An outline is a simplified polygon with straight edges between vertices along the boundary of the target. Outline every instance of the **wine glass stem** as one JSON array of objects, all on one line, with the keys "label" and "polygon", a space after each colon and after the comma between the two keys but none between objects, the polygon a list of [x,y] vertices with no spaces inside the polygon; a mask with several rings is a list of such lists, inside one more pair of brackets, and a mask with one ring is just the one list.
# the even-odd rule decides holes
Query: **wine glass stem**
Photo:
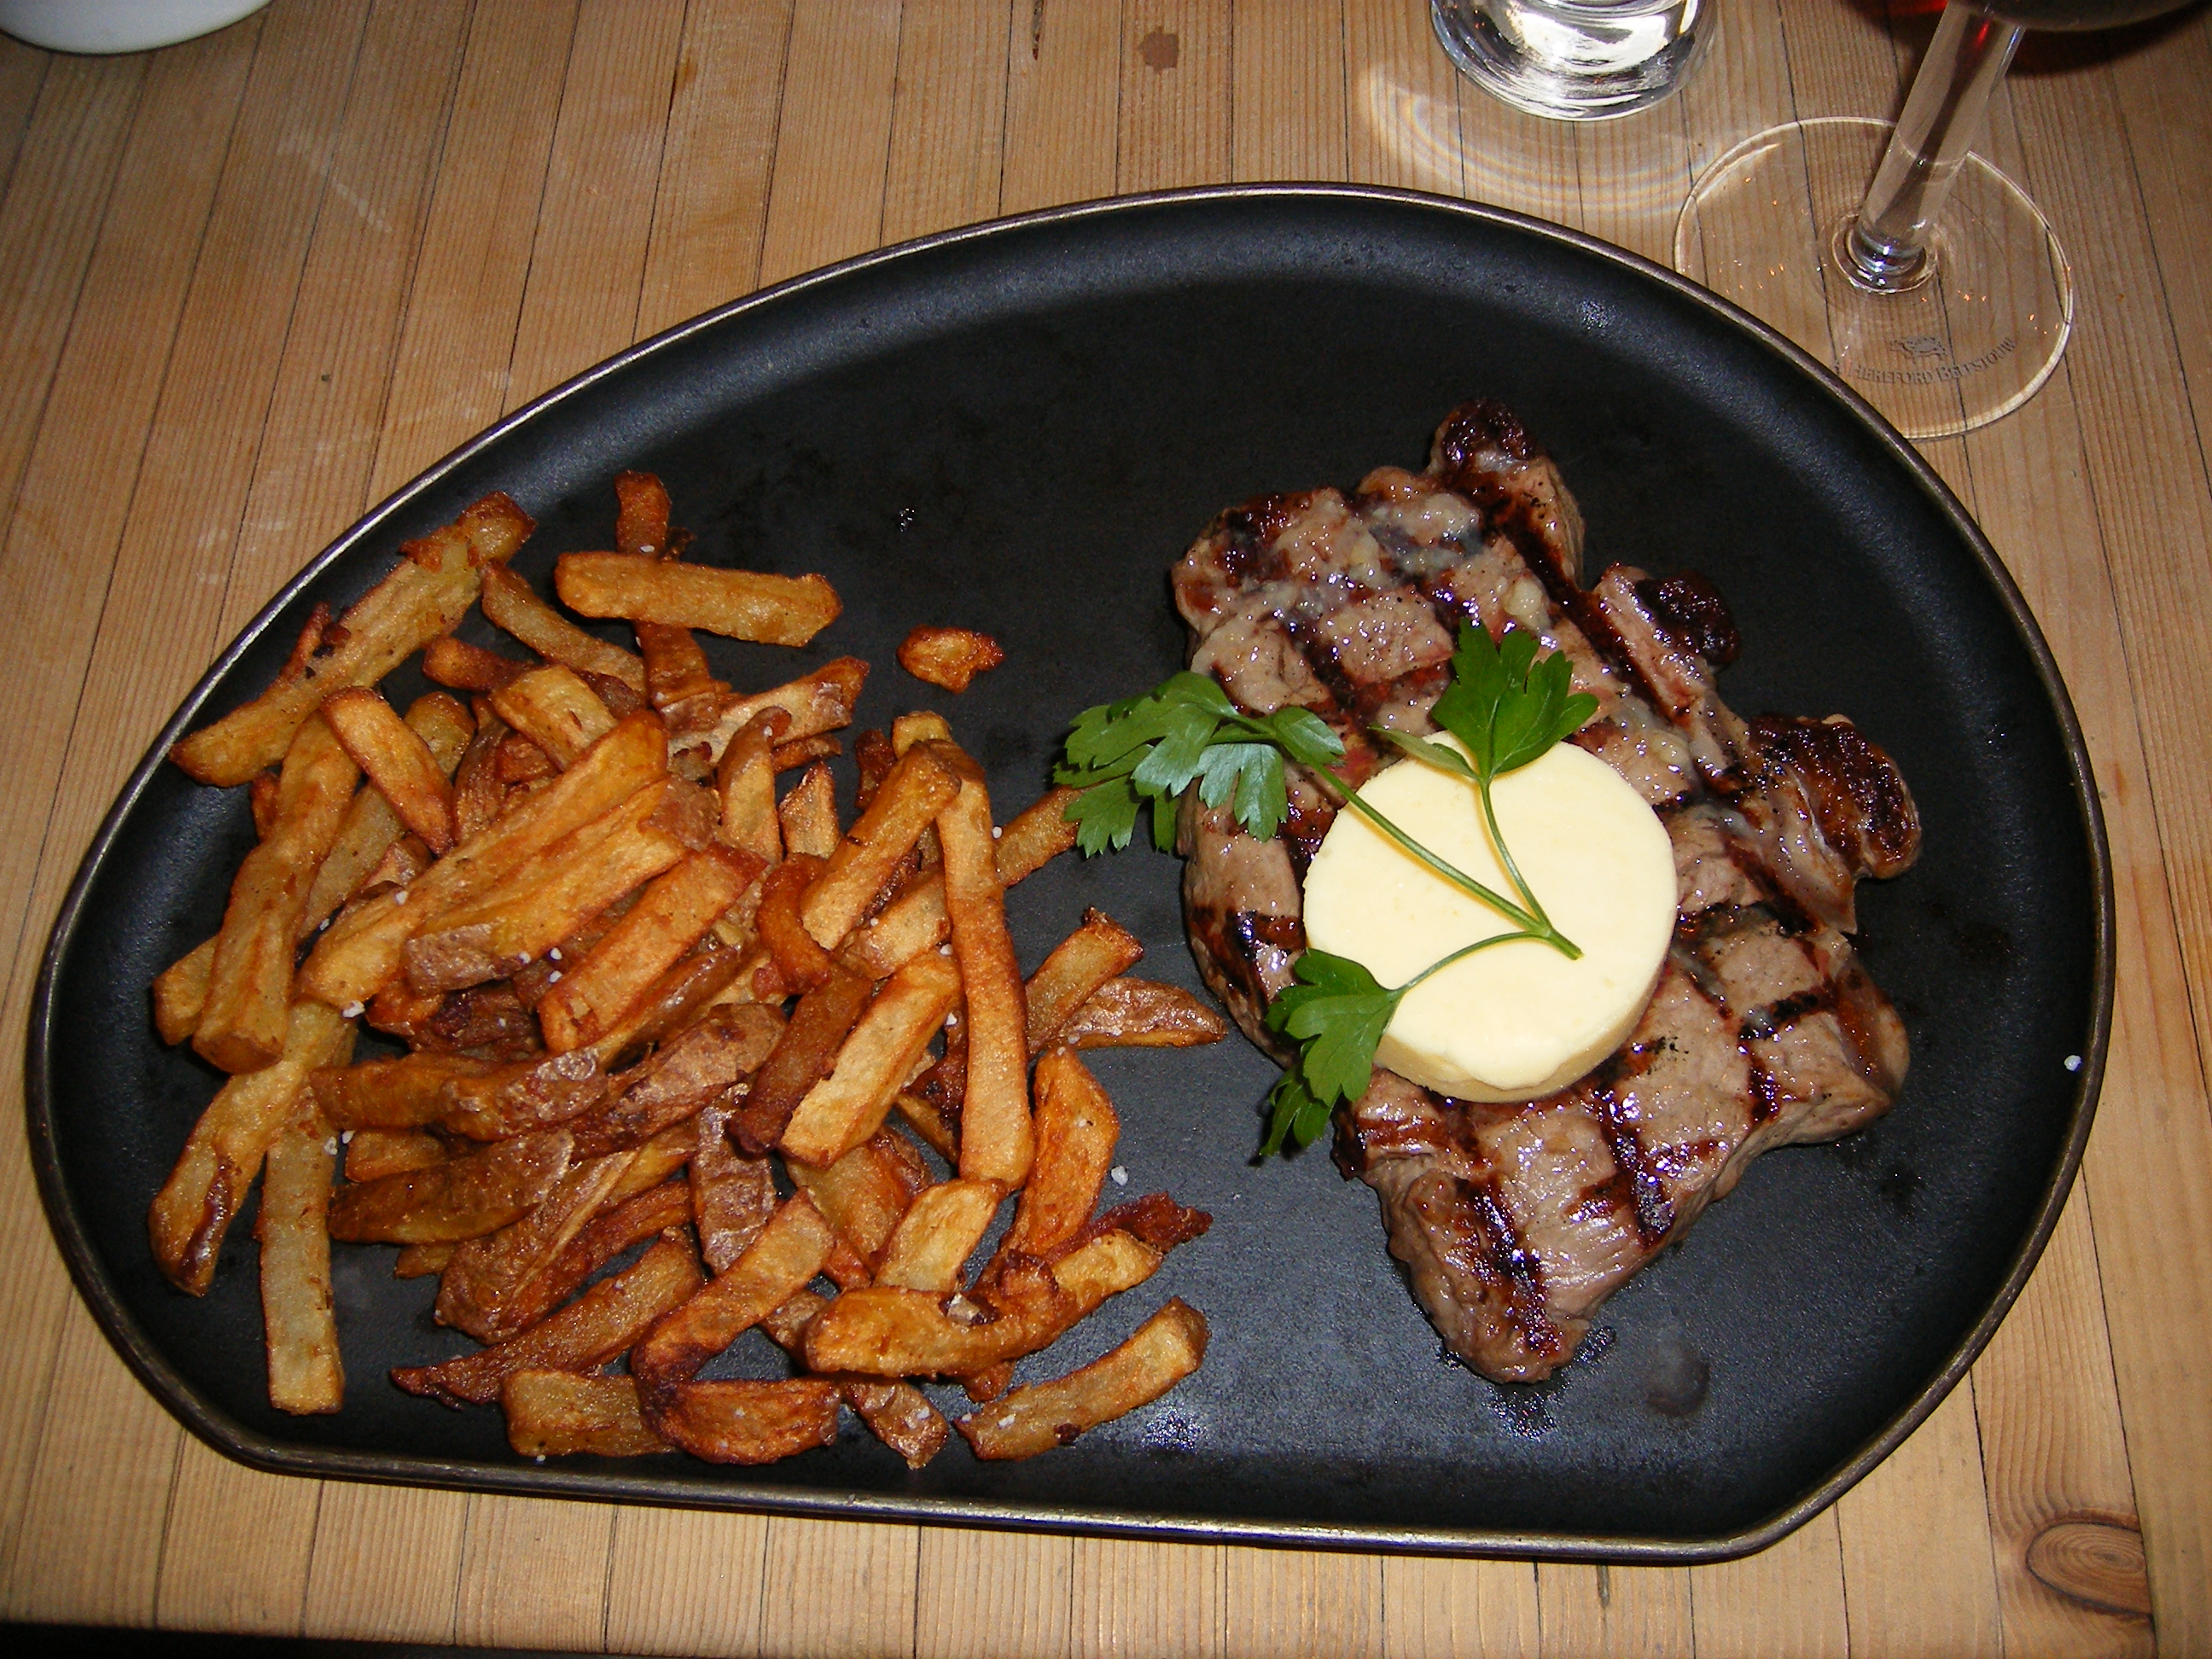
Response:
[{"label": "wine glass stem", "polygon": [[2008,66],[2024,30],[1959,0],[1946,8],[1863,204],[1837,250],[1846,276],[1860,288],[1888,292],[1914,287],[1928,275],[1930,231],[1960,165],[1980,130],[1989,100]]}]

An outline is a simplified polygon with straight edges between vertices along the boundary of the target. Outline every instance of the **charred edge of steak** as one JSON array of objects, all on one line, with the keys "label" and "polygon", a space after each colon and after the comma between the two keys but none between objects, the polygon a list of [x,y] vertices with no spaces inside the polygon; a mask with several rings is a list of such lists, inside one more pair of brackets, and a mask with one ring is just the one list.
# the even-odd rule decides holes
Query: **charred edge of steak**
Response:
[{"label": "charred edge of steak", "polygon": [[1900,872],[1916,860],[1922,830],[1915,805],[1892,759],[1847,720],[1768,714],[1748,722],[1752,738],[1764,761],[1792,769],[1802,782],[1823,839],[1859,873],[1882,878]]},{"label": "charred edge of steak", "polygon": [[1726,601],[1711,582],[1698,572],[1686,570],[1674,575],[1635,583],[1634,592],[1676,646],[1703,659],[1717,669],[1734,662],[1741,652],[1741,636]]}]

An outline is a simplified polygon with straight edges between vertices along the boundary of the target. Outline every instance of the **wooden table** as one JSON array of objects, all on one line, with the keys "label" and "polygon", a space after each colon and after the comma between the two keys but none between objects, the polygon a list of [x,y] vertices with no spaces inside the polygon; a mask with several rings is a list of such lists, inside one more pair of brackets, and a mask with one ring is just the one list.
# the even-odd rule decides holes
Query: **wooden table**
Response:
[{"label": "wooden table", "polygon": [[[180,696],[278,585],[364,508],[489,422],[630,342],[766,283],[899,239],[1060,202],[1230,179],[1351,179],[1460,194],[1554,218],[1662,259],[1689,180],[1738,138],[1791,115],[1890,112],[1929,27],[1916,0],[1724,0],[1718,46],[1682,97],[1641,117],[1584,130],[1522,118],[1459,84],[1428,33],[1425,0],[278,0],[254,20],[161,53],[94,61],[0,47],[0,487],[5,493],[0,915],[10,950],[4,1040],[16,1052],[47,927],[100,814]],[[2212,538],[2203,414],[2212,416],[2212,28],[2202,9],[2149,32],[2031,48],[2000,98],[1989,150],[2045,205],[2077,264],[2081,326],[2062,369],[2029,408],[1978,435],[1927,447],[2015,572],[2069,676],[2106,796],[2118,896],[2119,996],[2111,1067],[2081,1180],[2039,1271],[1969,1381],[1866,1482],[1784,1543],[1744,1562],[1682,1571],[1472,1562],[1119,1542],[625,1509],[269,1478],[209,1451],[132,1382],[71,1291],[33,1190],[12,1066],[0,1110],[0,1580],[9,1617],[629,1651],[860,1654],[2033,1653],[2212,1652],[2212,1128],[2205,1070],[2212,980],[2212,630],[2192,589]]]}]

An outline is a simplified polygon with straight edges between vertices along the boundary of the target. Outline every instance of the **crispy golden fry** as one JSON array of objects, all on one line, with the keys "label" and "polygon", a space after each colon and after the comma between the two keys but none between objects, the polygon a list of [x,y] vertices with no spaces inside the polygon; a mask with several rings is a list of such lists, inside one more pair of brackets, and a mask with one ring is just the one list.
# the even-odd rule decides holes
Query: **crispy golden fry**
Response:
[{"label": "crispy golden fry", "polygon": [[574,1163],[538,1206],[495,1232],[461,1243],[443,1273],[435,1309],[438,1320],[486,1343],[498,1342],[530,1325],[541,1311],[524,1287],[552,1268],[586,1224],[609,1206],[611,1195],[637,1155],[634,1150]]},{"label": "crispy golden fry", "polygon": [[634,1345],[655,1322],[684,1304],[701,1283],[700,1271],[688,1239],[679,1232],[665,1235],[631,1267],[594,1285],[574,1303],[496,1346],[435,1365],[397,1369],[391,1380],[402,1389],[458,1403],[489,1404],[498,1400],[506,1377],[521,1370],[591,1370]]},{"label": "crispy golden fry", "polygon": [[605,702],[576,672],[562,665],[555,664],[529,671],[491,694],[492,707],[512,730],[536,744],[563,771],[612,726],[616,719]]},{"label": "crispy golden fry", "polygon": [[1005,661],[1005,651],[991,635],[959,628],[916,626],[897,648],[896,657],[902,667],[914,677],[957,694],[964,692],[976,675],[999,665]]},{"label": "crispy golden fry", "polygon": [[959,1420],[956,1425],[979,1459],[1023,1459],[1069,1443],[1083,1431],[1118,1418],[1163,1395],[1201,1364],[1209,1335],[1205,1318],[1177,1297],[1153,1315],[1127,1340],[1100,1358],[1059,1379],[1018,1389],[992,1407]]},{"label": "crispy golden fry", "polygon": [[674,1389],[662,1413],[651,1419],[659,1431],[686,1451],[706,1461],[732,1465],[754,1465],[776,1461],[805,1449],[835,1443],[839,1391],[835,1384],[809,1377],[774,1382],[736,1381],[688,1382]]},{"label": "crispy golden fry", "polygon": [[1172,985],[1139,979],[1115,978],[1098,988],[1060,1029],[1060,1041],[1073,1048],[1197,1046],[1221,1040],[1229,1027],[1221,1016],[1188,992]]},{"label": "crispy golden fry", "polygon": [[532,782],[555,776],[562,769],[547,751],[524,733],[510,731],[501,740],[494,756],[494,769],[501,785],[512,787]]},{"label": "crispy golden fry", "polygon": [[831,775],[825,764],[811,767],[794,787],[778,803],[778,814],[787,854],[808,854],[826,859],[836,852],[840,838]]},{"label": "crispy golden fry", "polygon": [[492,887],[449,910],[435,925],[407,941],[403,957],[409,981],[421,991],[453,990],[509,975],[556,949],[563,953],[555,973],[572,972],[583,958],[569,957],[566,946],[579,929],[620,897],[675,866],[685,856],[684,845],[656,822],[671,781],[663,779],[530,857]]},{"label": "crispy golden fry", "polygon": [[219,934],[208,939],[155,977],[153,985],[155,1024],[162,1042],[171,1044],[180,1042],[193,1036],[204,1003]]},{"label": "crispy golden fry", "polygon": [[945,748],[934,744],[915,749],[896,762],[866,808],[840,842],[806,896],[802,911],[810,933],[825,948],[836,945],[872,907],[921,835],[959,794],[963,781],[944,760]]},{"label": "crispy golden fry", "polygon": [[319,601],[313,607],[284,665],[281,667],[273,684],[283,685],[294,684],[306,674],[323,646],[333,619],[333,614],[328,603]]},{"label": "crispy golden fry", "polygon": [[787,994],[809,991],[828,981],[834,966],[831,957],[805,926],[802,907],[807,892],[827,862],[810,854],[795,853],[779,863],[765,878],[755,920],[757,938],[769,952]]},{"label": "crispy golden fry", "polygon": [[640,1413],[635,1383],[628,1376],[580,1376],[562,1370],[521,1370],[507,1376],[501,1395],[511,1447],[520,1455],[536,1457],[582,1454],[616,1457],[652,1455],[677,1449],[647,1427]]},{"label": "crispy golden fry", "polygon": [[446,635],[431,641],[424,647],[422,665],[425,677],[441,686],[476,693],[490,693],[510,682],[536,665],[505,656]]},{"label": "crispy golden fry", "polygon": [[493,886],[532,854],[610,810],[665,775],[665,739],[658,717],[641,712],[622,720],[577,763],[540,793],[459,844],[413,885],[367,901],[331,926],[301,969],[300,984],[305,994],[338,1006],[367,999],[400,973],[405,943],[446,914]]},{"label": "crispy golden fry", "polygon": [[1012,887],[1059,855],[1075,847],[1079,828],[1066,818],[1066,810],[1080,792],[1064,787],[1049,791],[1006,825],[994,849],[994,863],[1002,886]]},{"label": "crispy golden fry", "polygon": [[949,1116],[939,1106],[911,1091],[902,1090],[893,1102],[900,1115],[933,1151],[957,1168],[958,1152],[957,1117]]},{"label": "crispy golden fry", "polygon": [[486,619],[546,659],[619,681],[641,695],[646,691],[645,665],[635,654],[576,627],[539,598],[526,580],[505,566],[492,566],[484,571],[480,604]]},{"label": "crispy golden fry", "polygon": [[408,1243],[457,1243],[495,1231],[526,1213],[542,1200],[567,1171],[573,1139],[565,1130],[556,1129],[492,1143],[477,1151],[422,1170],[407,1171],[341,1190],[331,1205],[330,1237],[344,1242]]},{"label": "crispy golden fry", "polygon": [[921,876],[849,935],[843,950],[848,964],[874,978],[886,978],[923,951],[933,950],[950,937],[950,920],[945,909],[942,874],[934,871]]},{"label": "crispy golden fry", "polygon": [[172,1173],[153,1202],[148,1221],[156,1261],[170,1281],[195,1296],[206,1292],[226,1231],[275,1138],[284,1130],[315,1066],[343,1063],[350,1054],[355,1028],[327,1006],[306,1001],[292,1006],[283,1052],[275,1064],[234,1077],[223,1086],[197,1122]]},{"label": "crispy golden fry", "polygon": [[309,1106],[299,1113],[270,1147],[255,1232],[260,1244],[260,1273],[270,1398],[275,1407],[293,1414],[327,1413],[340,1409],[344,1380],[336,1329],[325,1221],[336,1159],[332,1131]]},{"label": "crispy golden fry", "polygon": [[[951,1438],[951,1426],[921,1391],[904,1381],[849,1375],[831,1378],[844,1400],[878,1437],[900,1454],[911,1469],[925,1467]],[[779,1346],[802,1360],[805,1326],[829,1300],[812,1291],[800,1291],[762,1322],[763,1328]]]},{"label": "crispy golden fry", "polygon": [[934,1185],[918,1194],[891,1235],[875,1281],[879,1285],[941,1293],[951,1292],[958,1284],[961,1269],[988,1228],[1004,1194],[995,1182],[956,1180]]},{"label": "crispy golden fry", "polygon": [[894,753],[902,757],[916,744],[928,741],[953,742],[950,722],[942,715],[933,711],[916,711],[896,717],[890,732]]},{"label": "crispy golden fry", "polygon": [[452,1154],[447,1143],[441,1138],[424,1131],[360,1130],[349,1132],[345,1143],[345,1174],[349,1182],[359,1183],[410,1170],[422,1169],[444,1161]]},{"label": "crispy golden fry", "polygon": [[873,988],[867,978],[835,966],[827,981],[801,996],[776,1047],[757,1071],[748,1097],[733,1121],[733,1133],[748,1152],[757,1156],[777,1146],[802,1099],[832,1068],[842,1044],[860,1018]]},{"label": "crispy golden fry", "polygon": [[672,544],[670,527],[672,509],[670,497],[660,478],[649,472],[629,469],[617,475],[614,483],[617,501],[617,548],[623,554],[641,557],[672,557],[677,550]]},{"label": "crispy golden fry", "polygon": [[833,735],[823,734],[778,744],[771,753],[770,763],[774,772],[780,773],[836,757],[842,752],[842,741]]},{"label": "crispy golden fry", "polygon": [[825,1168],[878,1132],[896,1096],[960,995],[959,975],[951,959],[930,951],[914,958],[885,983],[842,1046],[832,1070],[812,1086],[800,1101],[777,1143],[788,1158]]},{"label": "crispy golden fry", "polygon": [[337,692],[325,702],[321,713],[341,745],[407,829],[421,838],[434,854],[449,850],[456,839],[451,781],[427,745],[375,689],[357,686]]},{"label": "crispy golden fry", "polygon": [[556,568],[556,588],[562,602],[580,614],[699,629],[726,637],[770,644],[803,646],[839,614],[842,605],[827,580],[817,575],[793,578],[617,553],[571,553],[561,555]]},{"label": "crispy golden fry", "polygon": [[691,1022],[705,1008],[713,1004],[732,982],[746,962],[738,951],[702,947],[675,963],[638,1001],[620,1024],[588,1047],[599,1056],[602,1066],[611,1069],[629,1065],[647,1048]]},{"label": "crispy golden fry", "polygon": [[1142,944],[1096,908],[1086,909],[1082,925],[1053,951],[1024,987],[1029,1052],[1036,1055],[1056,1041],[1062,1026],[1098,988],[1135,963],[1144,955]]},{"label": "crispy golden fry", "polygon": [[1000,1250],[1043,1256],[1073,1239],[1090,1220],[1118,1140],[1119,1120],[1104,1090],[1070,1050],[1052,1048],[1038,1062],[1036,1073],[1036,1161]]},{"label": "crispy golden fry", "polygon": [[503,810],[509,787],[498,775],[498,754],[509,732],[487,701],[478,698],[472,706],[478,726],[457,769],[454,779],[457,833],[465,844],[496,820]]},{"label": "crispy golden fry", "polygon": [[720,1006],[707,1009],[697,1021],[679,1031],[645,1060],[614,1079],[611,1097],[588,1115],[572,1123],[578,1157],[588,1157],[637,1145],[700,1112],[760,1067],[781,1033],[784,1021],[774,1010],[755,1006]]},{"label": "crispy golden fry", "polygon": [[210,1063],[233,1073],[256,1070],[274,1061],[285,1043],[292,971],[305,903],[315,872],[337,836],[350,803],[358,771],[323,720],[312,717],[300,725],[286,754],[276,814],[268,834],[246,858],[234,878],[192,1041],[195,1050]]},{"label": "crispy golden fry", "polygon": [[772,867],[783,858],[782,832],[775,810],[774,746],[790,720],[786,710],[771,708],[743,726],[723,750],[717,764],[716,786],[721,802],[720,836],[727,844],[754,853]]},{"label": "crispy golden fry", "polygon": [[635,906],[605,935],[587,957],[540,1000],[537,1012],[548,1048],[559,1054],[593,1042],[619,1024],[653,983],[703,936],[715,919],[730,907],[761,872],[757,855],[714,845],[693,853],[647,886]]},{"label": "crispy golden fry", "polygon": [[[317,872],[301,920],[301,937],[304,940],[374,878],[381,879],[380,866],[388,850],[402,839],[407,830],[384,795],[372,787],[357,791],[334,844]],[[423,743],[444,776],[451,777],[476,730],[468,710],[457,700],[441,691],[418,698],[404,716],[407,726]]]},{"label": "crispy golden fry", "polygon": [[[607,1206],[585,1224],[558,1255],[535,1270],[507,1292],[504,1322],[515,1330],[536,1322],[578,1291],[591,1276],[625,1250],[671,1229],[681,1229],[688,1218],[689,1202],[684,1182],[665,1179],[668,1172],[659,1149],[650,1144],[635,1151],[629,1167],[605,1201]],[[442,1273],[463,1245],[410,1246],[401,1255],[437,1249],[447,1255],[434,1271]],[[623,1192],[648,1164],[651,1183],[635,1192]]]},{"label": "crispy golden fry", "polygon": [[243,782],[283,755],[299,726],[337,689],[374,684],[400,661],[455,625],[477,596],[482,566],[507,561],[533,528],[532,520],[506,495],[495,493],[471,507],[453,524],[404,546],[400,564],[341,618],[342,643],[317,657],[307,672],[184,738],[171,750],[171,758],[202,782],[227,786]]},{"label": "crispy golden fry", "polygon": [[994,1180],[1012,1191],[1026,1180],[1035,1146],[1030,1118],[1026,1021],[1022,980],[1005,920],[1002,885],[996,872],[989,799],[981,769],[962,750],[933,743],[909,753],[934,752],[961,781],[959,793],[937,819],[945,860],[945,902],[963,989],[967,1046],[966,1078],[962,1116],[959,1172],[963,1177]]},{"label": "crispy golden fry", "polygon": [[726,1273],[712,1280],[654,1325],[631,1352],[630,1370],[637,1379],[647,1420],[658,1427],[677,1386],[690,1380],[710,1359],[809,1282],[821,1269],[836,1237],[811,1201],[802,1192],[781,1206],[753,1243]]},{"label": "crispy golden fry", "polygon": [[795,1183],[811,1198],[860,1261],[865,1274],[872,1275],[898,1223],[916,1196],[932,1184],[929,1169],[912,1146],[894,1132],[883,1130],[824,1170],[805,1165],[787,1166]]},{"label": "crispy golden fry", "polygon": [[730,1142],[726,1127],[728,1108],[712,1103],[696,1114],[689,1175],[695,1226],[708,1268],[717,1276],[727,1271],[759,1236],[778,1204],[773,1170],[768,1159],[745,1157]]},{"label": "crispy golden fry", "polygon": [[849,726],[868,671],[867,665],[858,658],[840,658],[797,679],[759,693],[721,702],[714,726],[703,737],[718,760],[726,753],[728,744],[746,725],[769,711],[781,710],[788,721],[779,735],[779,742],[800,739]]},{"label": "crispy golden fry", "polygon": [[413,1244],[401,1247],[396,1255],[393,1265],[393,1277],[403,1279],[437,1276],[442,1273],[459,1247],[454,1243]]},{"label": "crispy golden fry", "polygon": [[[650,702],[667,714],[696,698],[710,697],[718,700],[728,687],[712,676],[705,655],[689,628],[639,618],[631,622],[642,657]],[[711,720],[711,712],[702,708],[702,721]]]},{"label": "crispy golden fry", "polygon": [[674,1124],[652,1136],[637,1148],[637,1157],[611,1196],[613,1201],[620,1204],[653,1188],[685,1167],[690,1156],[693,1137],[688,1121]]},{"label": "crispy golden fry", "polygon": [[566,1054],[499,1064],[465,1055],[416,1052],[397,1059],[374,1060],[346,1068],[319,1068],[310,1079],[325,1115],[340,1129],[417,1129],[433,1126],[478,1142],[497,1140],[568,1122],[596,1106],[611,1085],[594,1054]]},{"label": "crispy golden fry", "polygon": [[447,1109],[445,1085],[457,1077],[478,1077],[493,1069],[491,1063],[467,1056],[413,1053],[402,1057],[374,1059],[346,1067],[319,1067],[308,1079],[324,1115],[338,1130],[414,1130],[438,1121]]}]

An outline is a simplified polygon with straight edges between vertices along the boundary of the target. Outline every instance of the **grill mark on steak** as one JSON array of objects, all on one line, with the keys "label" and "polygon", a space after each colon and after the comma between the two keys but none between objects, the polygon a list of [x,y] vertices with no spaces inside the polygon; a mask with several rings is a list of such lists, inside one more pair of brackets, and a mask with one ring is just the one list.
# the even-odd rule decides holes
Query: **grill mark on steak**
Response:
[{"label": "grill mark on steak", "polygon": [[[1509,410],[1482,402],[1455,410],[1438,430],[1426,472],[1377,468],[1349,499],[1331,489],[1271,495],[1221,514],[1175,569],[1175,599],[1194,633],[1192,663],[1255,713],[1296,703],[1316,710],[1348,744],[1336,781],[1354,787],[1378,764],[1366,723],[1425,732],[1458,626],[1528,627],[1568,657],[1577,686],[1600,697],[1600,714],[1576,740],[1613,766],[1660,811],[1675,849],[1680,915],[1652,1001],[1624,1048],[1580,1084],[1546,1098],[1504,1107],[1445,1100],[1384,1070],[1338,1118],[1334,1160],[1377,1192],[1393,1253],[1450,1350],[1499,1381],[1545,1377],[1571,1355],[1596,1308],[1771,1146],[1844,1134],[1887,1109],[1906,1066],[1903,1025],[1851,953],[1852,890],[1861,876],[1896,874],[1917,854],[1917,814],[1888,757],[1840,718],[1739,720],[1716,695],[1712,669],[1736,653],[1735,625],[1712,585],[1692,573],[1657,579],[1621,566],[1581,586],[1581,518],[1556,471]],[[1264,845],[1188,794],[1178,823],[1188,929],[1203,975],[1253,1040],[1279,1060],[1289,1057],[1262,1021],[1305,943],[1300,881],[1337,809],[1318,781],[1292,767],[1285,832]]]}]

